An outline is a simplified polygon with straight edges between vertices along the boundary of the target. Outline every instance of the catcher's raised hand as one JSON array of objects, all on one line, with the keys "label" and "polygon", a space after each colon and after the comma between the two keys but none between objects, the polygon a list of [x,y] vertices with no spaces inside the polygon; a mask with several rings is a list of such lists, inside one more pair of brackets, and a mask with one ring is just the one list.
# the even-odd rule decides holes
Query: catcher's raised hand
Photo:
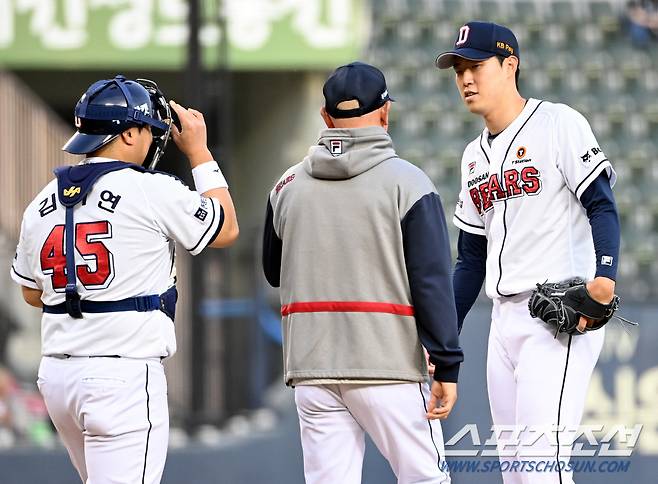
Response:
[{"label": "catcher's raised hand", "polygon": [[172,127],[172,136],[174,141],[178,147],[188,158],[193,169],[197,165],[213,160],[213,157],[207,147],[207,135],[204,117],[201,112],[191,108],[185,108],[172,100],[170,104],[172,108],[178,116],[182,130],[181,132],[174,123]]},{"label": "catcher's raised hand", "polygon": [[431,396],[428,407],[426,416],[429,420],[440,419],[446,419],[457,401],[457,383],[432,381]]}]

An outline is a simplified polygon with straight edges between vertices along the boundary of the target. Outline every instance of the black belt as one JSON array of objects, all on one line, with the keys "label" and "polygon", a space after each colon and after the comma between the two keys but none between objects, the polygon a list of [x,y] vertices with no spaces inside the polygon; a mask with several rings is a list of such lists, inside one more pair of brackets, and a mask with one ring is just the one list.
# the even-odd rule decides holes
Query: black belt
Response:
[{"label": "black belt", "polygon": [[[116,301],[102,301],[80,300],[74,303],[79,306],[80,313],[103,313],[128,311],[147,312],[157,310],[161,310],[173,320],[177,295],[176,287],[173,286],[161,295],[151,295],[128,298]],[[43,305],[43,312],[51,314],[70,314],[70,301],[66,301],[55,305]]]}]

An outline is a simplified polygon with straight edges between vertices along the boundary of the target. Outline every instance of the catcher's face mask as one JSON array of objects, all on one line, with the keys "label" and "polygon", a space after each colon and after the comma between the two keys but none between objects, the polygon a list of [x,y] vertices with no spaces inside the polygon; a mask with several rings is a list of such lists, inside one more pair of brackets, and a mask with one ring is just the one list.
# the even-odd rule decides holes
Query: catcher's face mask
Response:
[{"label": "catcher's face mask", "polygon": [[172,123],[177,125],[180,130],[180,123],[175,113],[171,108],[166,98],[155,82],[147,79],[136,79],[148,92],[151,98],[153,109],[153,116],[158,120],[166,124],[167,128],[161,132],[153,133],[153,141],[142,165],[149,169],[154,169],[159,161],[165,150],[170,136]]}]

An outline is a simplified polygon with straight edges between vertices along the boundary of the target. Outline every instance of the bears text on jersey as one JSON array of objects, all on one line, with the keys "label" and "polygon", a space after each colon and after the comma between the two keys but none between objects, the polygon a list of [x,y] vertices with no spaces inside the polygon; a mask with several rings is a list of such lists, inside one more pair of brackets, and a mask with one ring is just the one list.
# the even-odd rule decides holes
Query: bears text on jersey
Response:
[{"label": "bears text on jersey", "polygon": [[[501,201],[526,195],[533,196],[538,194],[541,190],[541,173],[535,166],[526,166],[521,169],[513,168],[503,171],[502,181],[497,173],[491,174],[488,179],[480,175],[473,180],[475,183],[468,182],[470,187],[469,193],[472,201],[479,213],[481,215],[491,209],[494,201]],[[482,181],[478,185],[477,181]]]}]

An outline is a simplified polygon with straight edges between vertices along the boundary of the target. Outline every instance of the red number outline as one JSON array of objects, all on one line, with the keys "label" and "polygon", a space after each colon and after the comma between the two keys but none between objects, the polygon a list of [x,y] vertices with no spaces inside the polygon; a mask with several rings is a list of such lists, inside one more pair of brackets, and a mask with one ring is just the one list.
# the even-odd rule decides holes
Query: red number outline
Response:
[{"label": "red number outline", "polygon": [[[106,289],[114,279],[115,275],[113,254],[101,240],[112,238],[112,226],[108,220],[104,221],[78,223],[75,227],[75,249],[87,263],[76,265],[76,275],[79,282],[88,290]],[[51,231],[43,245],[40,252],[41,269],[45,275],[50,275],[53,288],[56,292],[64,292],[66,282],[65,229],[65,225],[56,225]]]}]

